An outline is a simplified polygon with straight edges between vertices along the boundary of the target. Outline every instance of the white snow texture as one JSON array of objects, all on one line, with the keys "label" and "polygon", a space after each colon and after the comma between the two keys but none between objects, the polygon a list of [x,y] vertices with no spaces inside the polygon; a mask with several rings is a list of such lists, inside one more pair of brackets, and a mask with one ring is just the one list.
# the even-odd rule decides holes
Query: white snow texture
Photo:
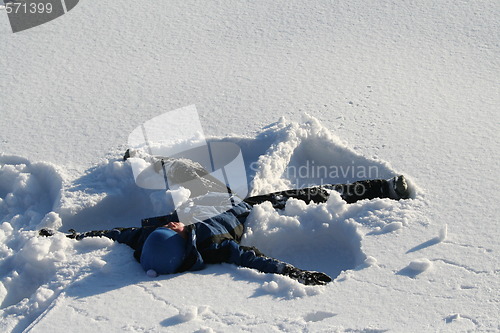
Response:
[{"label": "white snow texture", "polygon": [[[0,332],[238,332],[496,332],[500,331],[498,189],[496,182],[499,172],[499,2],[487,0],[478,2],[438,1],[286,1],[216,2],[176,1],[149,3],[105,1],[81,1],[67,14],[48,23],[13,35],[7,16],[0,13],[0,222]],[[207,139],[236,143],[242,150],[251,195],[328,183],[340,183],[405,174],[413,190],[410,200],[373,199],[348,204],[334,191],[327,202],[318,204],[289,199],[284,210],[275,210],[268,202],[253,207],[242,244],[258,247],[263,253],[306,269],[325,272],[336,279],[326,286],[305,286],[289,278],[225,264],[207,266],[203,271],[157,276],[155,271],[144,272],[128,247],[105,238],[68,239],[64,232],[139,226],[141,218],[165,214],[160,191],[142,189],[135,184],[130,163],[122,160],[129,133],[140,124],[160,114],[196,103]],[[37,236],[41,227],[60,231],[50,238]]]}]

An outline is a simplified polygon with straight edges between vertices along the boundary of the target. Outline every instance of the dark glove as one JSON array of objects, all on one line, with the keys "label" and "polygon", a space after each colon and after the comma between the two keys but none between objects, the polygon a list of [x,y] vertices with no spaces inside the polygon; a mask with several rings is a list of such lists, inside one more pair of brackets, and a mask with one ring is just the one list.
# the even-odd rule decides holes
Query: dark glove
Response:
[{"label": "dark glove", "polygon": [[[39,236],[49,237],[54,235],[55,233],[55,231],[51,229],[44,228],[40,230],[39,231]],[[77,238],[78,235],[74,229],[71,229],[69,230],[70,234],[66,234],[66,237],[73,239]]]},{"label": "dark glove", "polygon": [[314,271],[308,271],[299,269],[291,265],[287,265],[281,274],[288,276],[291,278],[296,280],[301,283],[305,285],[325,285],[333,280],[327,275],[323,273]]},{"label": "dark glove", "polygon": [[54,231],[50,229],[44,228],[40,230],[39,231],[39,236],[49,237],[54,235]]}]

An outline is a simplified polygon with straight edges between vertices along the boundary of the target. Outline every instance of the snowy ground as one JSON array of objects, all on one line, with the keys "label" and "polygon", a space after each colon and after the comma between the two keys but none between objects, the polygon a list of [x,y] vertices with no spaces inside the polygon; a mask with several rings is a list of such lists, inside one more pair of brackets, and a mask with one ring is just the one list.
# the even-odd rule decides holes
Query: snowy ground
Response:
[{"label": "snowy ground", "polygon": [[[316,1],[190,2],[146,3],[106,1],[81,1],[71,12],[47,24],[14,35],[0,9],[0,297],[0,331],[178,331],[191,332],[250,331],[427,332],[500,331],[499,211],[497,181],[499,170],[499,25],[500,5],[495,1],[338,1],[331,3]],[[40,227],[80,230],[138,225],[140,218],[155,215],[154,194],[135,185],[129,163],[121,160],[130,131],[159,114],[195,103],[206,135],[240,144],[254,194],[320,182],[342,182],[375,176],[383,178],[403,172],[417,188],[415,198],[407,201],[375,200],[348,205],[333,195],[327,203],[317,205],[291,201],[283,212],[276,212],[264,203],[251,213],[246,243],[259,247],[263,252],[305,268],[321,270],[338,277],[326,287],[305,287],[289,279],[226,265],[216,265],[199,272],[148,279],[128,248],[101,238],[76,242],[59,235],[48,239],[35,236]],[[293,176],[300,166],[337,168],[338,174]]]}]

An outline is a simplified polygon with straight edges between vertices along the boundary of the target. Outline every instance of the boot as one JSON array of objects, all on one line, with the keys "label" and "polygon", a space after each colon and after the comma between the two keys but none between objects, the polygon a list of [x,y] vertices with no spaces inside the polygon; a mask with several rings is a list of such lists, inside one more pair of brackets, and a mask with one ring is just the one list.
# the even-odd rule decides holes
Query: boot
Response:
[{"label": "boot", "polygon": [[400,176],[396,176],[388,181],[389,183],[390,190],[391,196],[392,198],[397,200],[410,198],[410,189],[407,182],[405,177],[402,175],[398,175]]}]

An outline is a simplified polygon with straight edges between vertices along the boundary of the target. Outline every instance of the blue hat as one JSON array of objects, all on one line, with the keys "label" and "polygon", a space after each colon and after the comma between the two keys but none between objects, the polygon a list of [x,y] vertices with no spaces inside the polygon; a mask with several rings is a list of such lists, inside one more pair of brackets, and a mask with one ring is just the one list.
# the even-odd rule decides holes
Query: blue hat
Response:
[{"label": "blue hat", "polygon": [[180,235],[171,229],[160,227],[151,233],[147,238],[143,247],[140,262],[145,271],[153,270],[158,274],[167,274],[176,273],[178,269],[184,261],[186,244],[186,240]]}]

